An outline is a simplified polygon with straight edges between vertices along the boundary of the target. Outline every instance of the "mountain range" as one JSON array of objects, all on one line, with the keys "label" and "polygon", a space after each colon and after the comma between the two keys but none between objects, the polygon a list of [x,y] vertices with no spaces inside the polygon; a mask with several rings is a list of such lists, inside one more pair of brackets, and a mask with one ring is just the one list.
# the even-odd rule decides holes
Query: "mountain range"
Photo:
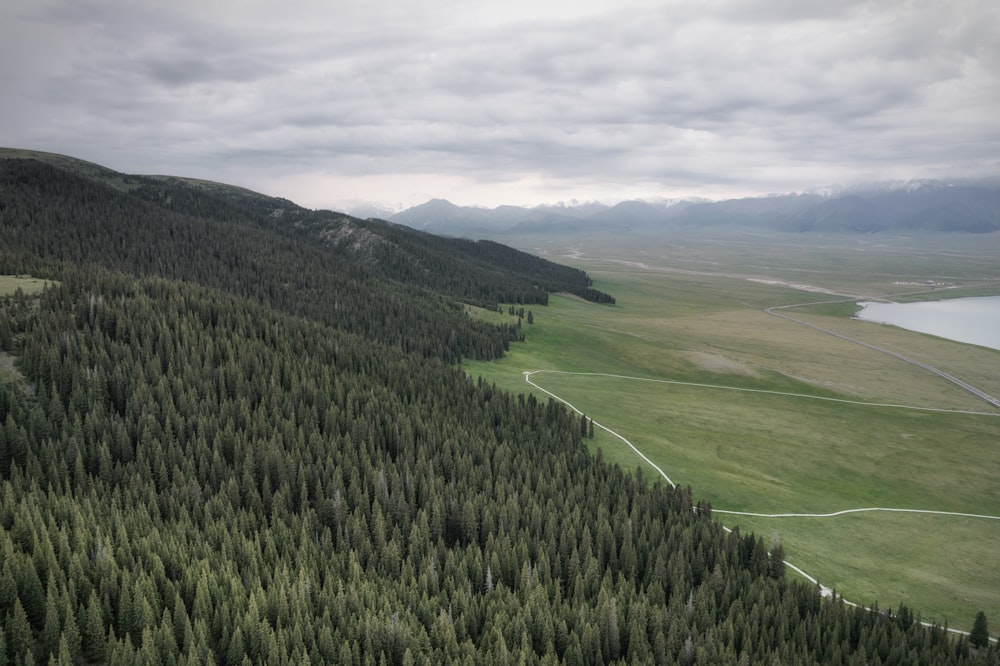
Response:
[{"label": "mountain range", "polygon": [[795,193],[718,201],[690,200],[645,201],[631,200],[615,204],[549,205],[526,207],[504,205],[492,209],[457,205],[442,199],[435,199],[399,212],[386,214],[385,219],[434,233],[459,236],[492,237],[529,233],[657,233],[676,228],[705,227],[746,227],[788,232],[864,233],[897,232],[951,232],[988,233],[1000,230],[1000,184],[985,181],[952,183],[932,180],[921,180],[853,188],[829,193]]}]

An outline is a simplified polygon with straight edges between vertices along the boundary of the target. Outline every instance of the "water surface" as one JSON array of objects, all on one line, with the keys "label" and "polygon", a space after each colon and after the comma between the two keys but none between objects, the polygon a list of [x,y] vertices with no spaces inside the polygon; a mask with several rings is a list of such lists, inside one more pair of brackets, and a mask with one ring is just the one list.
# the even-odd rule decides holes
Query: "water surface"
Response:
[{"label": "water surface", "polygon": [[1000,296],[973,297],[909,303],[858,302],[863,309],[855,315],[862,320],[895,325],[910,330],[931,334],[956,341],[974,344],[1000,350]]}]

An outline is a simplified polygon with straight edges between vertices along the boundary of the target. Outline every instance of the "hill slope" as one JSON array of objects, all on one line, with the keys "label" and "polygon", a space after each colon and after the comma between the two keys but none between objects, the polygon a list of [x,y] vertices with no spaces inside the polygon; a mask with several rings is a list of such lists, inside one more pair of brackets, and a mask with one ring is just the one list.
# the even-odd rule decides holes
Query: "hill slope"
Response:
[{"label": "hill slope", "polygon": [[[822,601],[816,589],[784,580],[781,564],[754,535],[726,534],[687,490],[656,486],[590,456],[582,442],[586,423],[556,403],[503,394],[440,360],[487,335],[486,328],[453,329],[463,318],[446,318],[452,297],[395,282],[316,243],[309,224],[273,229],[280,217],[240,216],[243,197],[202,199],[183,186],[139,182],[146,194],[123,193],[82,175],[55,177],[52,166],[35,161],[6,168],[0,199],[0,273],[30,269],[61,282],[32,298],[19,293],[0,296],[0,354],[15,356],[14,370],[0,369],[0,655],[9,663],[351,663],[868,663],[990,663],[997,655],[916,625],[909,610],[881,615]],[[347,288],[351,293],[322,296],[326,288]],[[410,323],[413,302],[426,316]]]},{"label": "hill slope", "polygon": [[[495,308],[500,302],[545,303],[548,292],[563,291],[605,302],[614,302],[610,296],[594,291],[585,272],[493,244],[442,238],[378,220],[365,221],[331,211],[310,211],[285,200],[218,183],[173,177],[129,176],[63,156],[1,149],[0,185],[10,219],[32,218],[36,224],[51,224],[54,210],[89,211],[77,222],[91,225],[94,212],[85,206],[88,201],[102,201],[104,223],[81,232],[119,231],[132,220],[144,220],[144,227],[188,227],[199,222],[209,222],[220,246],[233,246],[229,256],[260,255],[259,244],[278,243],[277,250],[294,251],[325,260],[328,272],[331,257],[337,260],[337,268],[355,268],[351,279],[380,278],[441,293],[464,302]],[[146,237],[140,239],[149,253],[158,253],[155,244],[165,240],[143,228]],[[182,250],[204,251],[206,238]],[[94,237],[93,249],[107,247],[106,238]],[[132,266],[149,266],[148,258],[132,259]],[[181,277],[178,270],[165,266],[160,273]],[[37,237],[50,235],[47,229],[37,228]],[[78,259],[89,259],[86,246]],[[268,234],[278,234],[278,240],[268,240]],[[276,275],[266,278],[284,284]],[[291,264],[293,256],[281,258]],[[176,235],[167,240],[176,245]]]}]

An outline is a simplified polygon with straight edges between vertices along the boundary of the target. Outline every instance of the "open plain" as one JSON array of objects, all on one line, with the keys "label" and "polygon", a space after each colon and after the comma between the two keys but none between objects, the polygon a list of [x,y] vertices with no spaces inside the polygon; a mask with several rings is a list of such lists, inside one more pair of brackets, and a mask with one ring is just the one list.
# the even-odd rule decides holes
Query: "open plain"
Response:
[{"label": "open plain", "polygon": [[[617,304],[604,307],[561,295],[533,312],[535,322],[503,361],[465,364],[468,371],[516,392],[540,391],[524,382],[528,371],[533,382],[629,440],[678,484],[692,486],[696,498],[710,502],[723,524],[782,541],[787,560],[850,601],[883,608],[905,605],[928,621],[968,630],[978,609],[1000,621],[1000,455],[1000,409],[900,355],[948,373],[992,396],[1000,396],[1000,352],[852,319],[855,300],[906,300],[1000,293],[1000,239],[994,235],[830,236],[755,233],[740,235],[686,231],[659,237],[520,238],[515,245],[588,270],[598,288],[616,296]],[[599,430],[593,444],[605,457],[654,479],[660,475],[618,439]],[[826,514],[861,508],[894,509],[818,517],[725,515],[724,511],[770,514]],[[905,513],[898,509],[968,514]]]}]

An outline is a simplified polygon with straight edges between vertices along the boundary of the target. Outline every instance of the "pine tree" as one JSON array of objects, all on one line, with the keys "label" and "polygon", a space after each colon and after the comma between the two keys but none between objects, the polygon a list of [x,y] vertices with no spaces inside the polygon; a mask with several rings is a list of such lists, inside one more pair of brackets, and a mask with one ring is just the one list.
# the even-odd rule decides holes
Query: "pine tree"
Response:
[{"label": "pine tree", "polygon": [[59,649],[59,645],[62,629],[59,614],[56,603],[54,591],[54,585],[49,585],[50,592],[47,597],[44,624],[42,634],[42,651],[44,655],[57,654]]},{"label": "pine tree", "polygon": [[[57,666],[71,666],[74,662],[69,642],[66,636],[62,636],[59,641],[57,651],[53,656],[55,658]],[[49,663],[53,662],[51,657]]]},{"label": "pine tree", "polygon": [[13,609],[8,613],[5,629],[8,659],[9,663],[16,663],[18,659],[23,659],[31,650],[33,639],[30,624],[26,613],[19,599],[16,599]]},{"label": "pine tree", "polygon": [[9,323],[6,316],[0,313],[0,351],[13,351],[13,337]]},{"label": "pine tree", "polygon": [[969,635],[969,643],[976,648],[985,648],[989,643],[989,638],[987,618],[983,611],[979,611],[975,617],[973,628]]},{"label": "pine tree", "polygon": [[779,542],[775,541],[772,546],[769,559],[768,568],[768,573],[771,578],[778,580],[784,579],[786,566],[784,559],[784,552],[783,547]]},{"label": "pine tree", "polygon": [[81,619],[80,628],[81,643],[83,655],[91,662],[102,662],[106,657],[106,633],[103,623],[100,605],[95,591],[91,590],[86,608]]}]

